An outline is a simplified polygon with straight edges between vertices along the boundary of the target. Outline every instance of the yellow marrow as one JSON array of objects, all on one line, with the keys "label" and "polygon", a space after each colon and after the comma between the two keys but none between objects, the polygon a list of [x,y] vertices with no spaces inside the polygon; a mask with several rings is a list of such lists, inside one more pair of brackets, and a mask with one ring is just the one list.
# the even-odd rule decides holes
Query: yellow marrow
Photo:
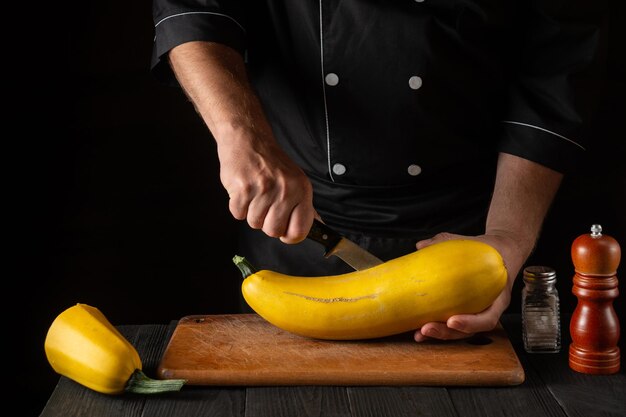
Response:
[{"label": "yellow marrow", "polygon": [[45,353],[50,364],[57,373],[67,377],[93,390],[106,394],[119,394],[125,391],[137,393],[155,393],[180,390],[185,380],[155,380],[147,377],[142,371],[142,362],[135,348],[108,320],[97,308],[79,303],[67,309],[58,315],[48,330],[44,344]]},{"label": "yellow marrow", "polygon": [[451,315],[480,312],[489,306],[503,289],[507,280],[507,272],[500,254],[490,245],[475,240],[451,240],[435,244],[368,269],[334,276],[314,277],[304,277],[292,276],[269,270],[253,271],[251,265],[243,258],[237,255],[233,259],[244,275],[242,290],[243,297],[253,310],[270,323],[289,332],[318,339],[342,340],[378,338],[417,329],[427,322],[446,321]]}]

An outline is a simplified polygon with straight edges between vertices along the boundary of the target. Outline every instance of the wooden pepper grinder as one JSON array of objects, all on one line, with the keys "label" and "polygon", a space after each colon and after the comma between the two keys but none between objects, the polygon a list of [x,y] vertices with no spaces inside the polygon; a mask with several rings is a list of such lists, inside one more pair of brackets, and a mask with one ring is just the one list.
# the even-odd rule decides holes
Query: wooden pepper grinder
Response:
[{"label": "wooden pepper grinder", "polygon": [[588,374],[608,374],[617,373],[620,368],[620,350],[617,345],[620,335],[619,320],[613,307],[613,301],[618,295],[618,280],[616,274],[622,252],[617,241],[608,235],[603,235],[601,225],[594,224],[591,228],[591,233],[582,235],[575,239],[571,248],[571,255],[575,270],[572,292],[579,300],[570,322],[570,333],[572,340],[569,349],[569,367],[575,371]]}]

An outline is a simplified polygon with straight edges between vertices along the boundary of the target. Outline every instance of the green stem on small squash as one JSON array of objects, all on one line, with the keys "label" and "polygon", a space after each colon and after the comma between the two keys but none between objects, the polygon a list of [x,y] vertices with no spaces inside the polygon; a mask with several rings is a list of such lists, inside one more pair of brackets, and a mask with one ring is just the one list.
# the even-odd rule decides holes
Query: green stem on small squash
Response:
[{"label": "green stem on small squash", "polygon": [[232,259],[235,264],[241,272],[244,279],[258,271],[250,264],[248,260],[241,256],[237,255],[235,255]]},{"label": "green stem on small squash", "polygon": [[126,393],[127,392],[138,394],[154,394],[175,391],[179,391],[187,381],[183,379],[169,379],[159,380],[150,378],[139,369],[137,369],[131,376],[125,388]]}]

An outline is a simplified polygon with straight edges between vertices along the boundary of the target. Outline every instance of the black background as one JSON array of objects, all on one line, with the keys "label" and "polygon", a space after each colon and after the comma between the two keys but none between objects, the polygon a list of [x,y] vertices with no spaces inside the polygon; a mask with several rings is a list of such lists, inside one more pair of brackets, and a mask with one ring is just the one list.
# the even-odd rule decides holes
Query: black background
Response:
[{"label": "black background", "polygon": [[[9,42],[5,51],[5,66],[12,74],[4,80],[11,109],[5,113],[7,126],[15,128],[6,143],[18,145],[18,152],[6,152],[9,185],[15,197],[4,203],[9,208],[8,225],[17,232],[8,242],[7,259],[17,263],[5,279],[5,322],[9,323],[8,344],[15,354],[13,380],[17,389],[30,395],[25,415],[39,415],[59,376],[48,365],[43,349],[46,330],[58,313],[78,302],[98,307],[113,324],[165,323],[186,315],[237,312],[240,278],[231,260],[236,250],[234,233],[235,223],[227,210],[227,197],[219,181],[215,144],[191,105],[179,90],[158,84],[149,74],[153,29],[150,0],[115,0],[73,9],[69,6],[46,6],[10,39],[35,34],[37,41]],[[607,233],[626,246],[626,96],[623,46],[616,39],[626,39],[623,1],[612,1],[593,75],[600,83],[590,84],[589,97],[602,97],[591,126],[594,145],[577,171],[566,178],[549,214],[536,249],[528,263],[555,267],[564,318],[572,314],[577,302],[571,293],[572,266],[570,255],[571,241],[599,222]],[[518,312],[521,284],[518,279],[509,311]],[[623,295],[613,304],[623,323]]]}]

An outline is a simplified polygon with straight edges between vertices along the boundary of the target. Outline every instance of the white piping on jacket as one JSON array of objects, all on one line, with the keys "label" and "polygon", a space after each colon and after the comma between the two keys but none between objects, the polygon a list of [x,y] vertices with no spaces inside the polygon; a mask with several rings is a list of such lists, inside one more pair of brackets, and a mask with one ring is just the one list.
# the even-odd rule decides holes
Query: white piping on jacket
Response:
[{"label": "white piping on jacket", "polygon": [[330,137],[329,128],[329,124],[326,93],[325,86],[324,63],[323,33],[322,14],[322,0],[320,0],[319,4],[320,34],[320,47],[321,67],[322,89],[323,93],[324,111],[326,127],[327,160],[328,166],[328,170],[331,181],[335,181],[333,176],[331,164]]},{"label": "white piping on jacket", "polygon": [[184,12],[171,15],[166,17],[162,19],[154,25],[154,29],[158,26],[163,22],[171,18],[195,14],[203,14],[214,15],[227,18],[231,20],[241,28],[244,33],[246,32],[245,28],[236,20],[230,16],[223,14],[214,12],[200,11],[193,11],[189,12]]},{"label": "white piping on jacket", "polygon": [[576,142],[568,138],[544,128],[529,124],[520,122],[505,120],[503,120],[502,123],[516,124],[517,125],[528,127],[540,130],[558,137],[567,141],[573,144],[586,151],[586,150],[583,146]]}]

